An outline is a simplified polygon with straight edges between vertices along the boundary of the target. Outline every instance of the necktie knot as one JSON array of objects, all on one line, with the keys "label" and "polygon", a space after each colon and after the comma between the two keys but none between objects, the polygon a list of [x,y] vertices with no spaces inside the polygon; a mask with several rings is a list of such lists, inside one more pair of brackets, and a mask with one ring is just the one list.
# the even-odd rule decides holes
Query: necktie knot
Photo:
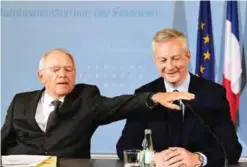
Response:
[{"label": "necktie knot", "polygon": [[60,106],[62,102],[58,100],[55,100],[51,102],[53,106],[54,104],[55,108],[56,106]]},{"label": "necktie knot", "polygon": [[[177,100],[176,99],[173,103],[179,106],[180,106],[180,102]],[[174,92],[179,92],[179,91],[175,89],[175,90],[172,91]]]},{"label": "necktie knot", "polygon": [[61,105],[62,102],[58,100],[55,100],[50,103],[55,107],[55,110],[58,110]]}]

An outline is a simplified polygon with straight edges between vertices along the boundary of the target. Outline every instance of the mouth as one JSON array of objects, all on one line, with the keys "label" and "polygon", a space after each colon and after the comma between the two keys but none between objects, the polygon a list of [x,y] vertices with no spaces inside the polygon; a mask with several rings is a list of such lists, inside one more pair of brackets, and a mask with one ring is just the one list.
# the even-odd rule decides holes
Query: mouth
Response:
[{"label": "mouth", "polygon": [[167,75],[176,75],[178,73],[176,72],[172,73],[167,73]]},{"label": "mouth", "polygon": [[58,82],[57,85],[68,85],[68,82]]}]

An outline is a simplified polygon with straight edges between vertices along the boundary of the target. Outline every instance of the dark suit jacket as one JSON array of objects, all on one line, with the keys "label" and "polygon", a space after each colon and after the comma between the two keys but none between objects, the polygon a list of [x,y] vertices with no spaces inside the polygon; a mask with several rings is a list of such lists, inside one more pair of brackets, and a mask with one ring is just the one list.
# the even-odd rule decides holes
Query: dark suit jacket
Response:
[{"label": "dark suit jacket", "polygon": [[[126,118],[130,113],[135,111],[138,112],[137,108],[144,106],[149,93],[145,93],[141,95],[129,96],[131,95],[125,95],[112,98],[108,98],[100,95],[99,89],[95,86],[83,84],[80,84],[75,86],[74,90],[70,94],[66,96],[59,112],[59,118],[47,132],[43,132],[38,125],[35,119],[36,108],[39,101],[44,90],[40,90],[36,91],[17,94],[14,98],[7,112],[6,119],[1,131],[1,149],[2,155],[17,154],[55,155],[59,157],[76,158],[90,158],[90,141],[94,132],[98,126],[122,119]],[[102,143],[103,145],[104,139],[103,138]]]},{"label": "dark suit jacket", "polygon": [[[230,163],[236,163],[241,155],[242,147],[239,143],[236,135],[234,126],[230,119],[229,106],[226,97],[224,88],[216,83],[197,77],[191,74],[191,79],[189,87],[189,92],[195,94],[195,100],[190,102],[191,107],[200,115],[218,137],[225,147],[227,153],[228,159]],[[164,150],[171,146],[169,141],[170,135],[169,129],[170,129],[171,122],[169,122],[169,109],[159,106],[152,113],[134,114],[128,118],[120,138],[117,144],[117,153],[121,160],[123,157],[123,150],[128,149],[142,149],[141,145],[144,135],[144,129],[148,128],[152,130],[152,137],[155,151],[160,151]],[[223,164],[224,160],[224,156],[222,150],[219,145],[208,131],[200,120],[186,107],[185,112],[182,134],[182,139],[181,146],[192,152],[200,152],[207,156],[208,160],[208,166],[217,167]],[[163,78],[159,78],[145,85],[136,90],[136,93],[153,91],[151,92],[166,92]]]}]

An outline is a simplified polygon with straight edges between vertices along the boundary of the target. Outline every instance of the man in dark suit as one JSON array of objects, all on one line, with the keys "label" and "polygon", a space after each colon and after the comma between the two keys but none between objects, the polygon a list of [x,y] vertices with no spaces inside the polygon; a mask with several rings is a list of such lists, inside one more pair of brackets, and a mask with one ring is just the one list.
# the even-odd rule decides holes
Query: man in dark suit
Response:
[{"label": "man in dark suit", "polygon": [[92,85],[80,84],[75,85],[76,72],[74,59],[71,54],[64,50],[60,49],[55,49],[46,53],[41,59],[38,72],[38,78],[45,87],[41,90],[17,94],[12,101],[7,113],[6,119],[1,131],[1,151],[2,155],[19,154],[54,155],[60,157],[83,158],[90,158],[90,140],[94,132],[99,125],[103,125],[115,121],[126,118],[129,114],[136,111],[138,112],[137,108],[142,107],[147,107],[150,102],[156,102],[171,108],[177,108],[178,106],[172,104],[171,101],[179,99],[187,99],[189,100],[194,98],[194,94],[184,93],[171,94],[163,93],[144,93],[140,95],[125,95],[112,98],[101,96],[97,87]]},{"label": "man in dark suit", "polygon": [[[123,150],[130,149],[142,149],[142,142],[145,129],[151,129],[152,133],[153,145],[156,152],[155,157],[156,166],[174,167],[183,166],[189,167],[200,166],[206,166],[217,167],[223,165],[225,157],[222,149],[219,143],[220,141],[225,149],[229,163],[237,163],[241,154],[242,147],[238,141],[234,126],[230,118],[229,107],[226,97],[224,88],[220,85],[204,79],[195,76],[188,71],[188,67],[191,57],[186,36],[182,33],[174,29],[164,29],[157,32],[153,39],[153,51],[155,63],[162,77],[142,86],[136,90],[136,94],[146,92],[171,92],[176,91],[193,93],[196,97],[193,101],[189,102],[180,101],[181,108],[180,112],[160,106],[157,106],[153,109],[155,112],[132,113],[128,118],[120,138],[117,144],[117,154],[121,160],[123,157]],[[209,126],[212,131],[219,139],[219,142],[213,137],[205,125]],[[197,114],[193,113],[193,109]],[[198,115],[202,118],[201,120]]]}]

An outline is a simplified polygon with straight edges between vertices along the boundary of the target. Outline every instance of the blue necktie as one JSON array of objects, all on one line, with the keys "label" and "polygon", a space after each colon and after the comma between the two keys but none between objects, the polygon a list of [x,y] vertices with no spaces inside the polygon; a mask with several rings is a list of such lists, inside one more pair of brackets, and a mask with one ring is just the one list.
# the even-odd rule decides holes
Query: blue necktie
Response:
[{"label": "blue necktie", "polygon": [[[175,104],[181,107],[181,110],[171,110],[169,116],[170,114],[170,124],[171,130],[170,128],[171,134],[170,139],[171,137],[170,143],[172,147],[177,146],[175,147],[181,146],[181,144],[182,136],[181,138],[182,128],[183,120],[182,107],[179,101],[177,100],[172,103]],[[179,92],[176,90],[172,91],[175,92]]]}]

